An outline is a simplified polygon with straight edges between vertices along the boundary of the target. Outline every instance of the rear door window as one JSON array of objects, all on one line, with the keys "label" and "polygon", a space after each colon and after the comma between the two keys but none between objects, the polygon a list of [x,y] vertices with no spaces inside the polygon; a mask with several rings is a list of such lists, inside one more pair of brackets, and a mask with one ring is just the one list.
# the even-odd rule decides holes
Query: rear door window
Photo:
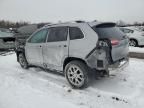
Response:
[{"label": "rear door window", "polygon": [[125,35],[118,27],[111,25],[103,25],[101,26],[94,26],[92,27],[94,30],[98,35],[100,39],[108,39],[106,38],[111,39],[122,39],[124,35],[125,37]]},{"label": "rear door window", "polygon": [[84,36],[81,30],[80,29],[80,28],[75,27],[71,27],[69,28],[70,40],[79,39],[85,38],[84,37]]},{"label": "rear door window", "polygon": [[53,28],[49,28],[49,31],[48,40],[46,41],[51,42],[64,41],[68,40],[67,39],[68,31],[68,27],[51,27]]}]

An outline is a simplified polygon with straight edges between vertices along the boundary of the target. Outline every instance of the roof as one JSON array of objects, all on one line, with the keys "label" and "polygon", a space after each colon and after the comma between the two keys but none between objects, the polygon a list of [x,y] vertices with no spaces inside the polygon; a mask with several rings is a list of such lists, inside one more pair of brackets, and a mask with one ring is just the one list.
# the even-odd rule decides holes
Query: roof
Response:
[{"label": "roof", "polygon": [[94,21],[90,22],[78,21],[72,21],[70,22],[59,23],[53,24],[49,24],[44,26],[44,27],[48,27],[61,26],[76,26],[86,24],[90,24],[88,25],[93,26],[97,25],[98,27],[98,25],[107,24],[112,24],[117,25],[115,23],[109,22],[102,22]]},{"label": "roof", "polygon": [[38,29],[38,28],[37,24],[28,24],[30,25],[23,26],[17,29],[17,32],[23,34],[31,34]]}]

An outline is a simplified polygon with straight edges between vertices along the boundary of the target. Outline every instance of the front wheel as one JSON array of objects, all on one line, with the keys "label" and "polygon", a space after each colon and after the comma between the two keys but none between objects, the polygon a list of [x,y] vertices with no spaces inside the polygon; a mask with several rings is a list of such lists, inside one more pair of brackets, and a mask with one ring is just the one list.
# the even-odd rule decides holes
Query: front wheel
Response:
[{"label": "front wheel", "polygon": [[26,59],[23,53],[20,53],[18,56],[19,62],[22,68],[27,69],[29,68],[27,67],[29,67]]},{"label": "front wheel", "polygon": [[66,65],[65,70],[65,76],[70,85],[74,88],[78,88],[80,89],[84,88],[88,86],[88,70],[89,70],[87,65],[84,63],[80,61],[72,61]]}]

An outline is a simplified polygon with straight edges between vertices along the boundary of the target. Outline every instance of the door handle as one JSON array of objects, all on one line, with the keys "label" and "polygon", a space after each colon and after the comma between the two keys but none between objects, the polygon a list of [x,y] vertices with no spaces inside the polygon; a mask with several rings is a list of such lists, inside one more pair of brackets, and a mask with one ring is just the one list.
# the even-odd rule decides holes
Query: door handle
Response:
[{"label": "door handle", "polygon": [[41,48],[43,46],[40,45],[39,47]]},{"label": "door handle", "polygon": [[67,45],[64,45],[64,47],[67,47]]},{"label": "door handle", "polygon": [[67,47],[67,45],[60,45],[57,47]]}]

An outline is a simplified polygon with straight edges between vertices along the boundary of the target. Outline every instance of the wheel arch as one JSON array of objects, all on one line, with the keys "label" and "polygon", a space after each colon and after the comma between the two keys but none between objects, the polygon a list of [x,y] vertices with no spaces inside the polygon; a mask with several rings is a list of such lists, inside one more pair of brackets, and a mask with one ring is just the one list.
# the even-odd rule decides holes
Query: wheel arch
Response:
[{"label": "wheel arch", "polygon": [[75,60],[80,61],[87,65],[86,61],[81,58],[73,57],[67,57],[64,61],[63,66],[63,70],[64,70],[66,65],[70,62]]},{"label": "wheel arch", "polygon": [[25,57],[25,50],[23,49],[19,49],[17,50],[16,51],[17,60],[19,63],[19,57],[18,57],[20,53],[23,53]]}]

